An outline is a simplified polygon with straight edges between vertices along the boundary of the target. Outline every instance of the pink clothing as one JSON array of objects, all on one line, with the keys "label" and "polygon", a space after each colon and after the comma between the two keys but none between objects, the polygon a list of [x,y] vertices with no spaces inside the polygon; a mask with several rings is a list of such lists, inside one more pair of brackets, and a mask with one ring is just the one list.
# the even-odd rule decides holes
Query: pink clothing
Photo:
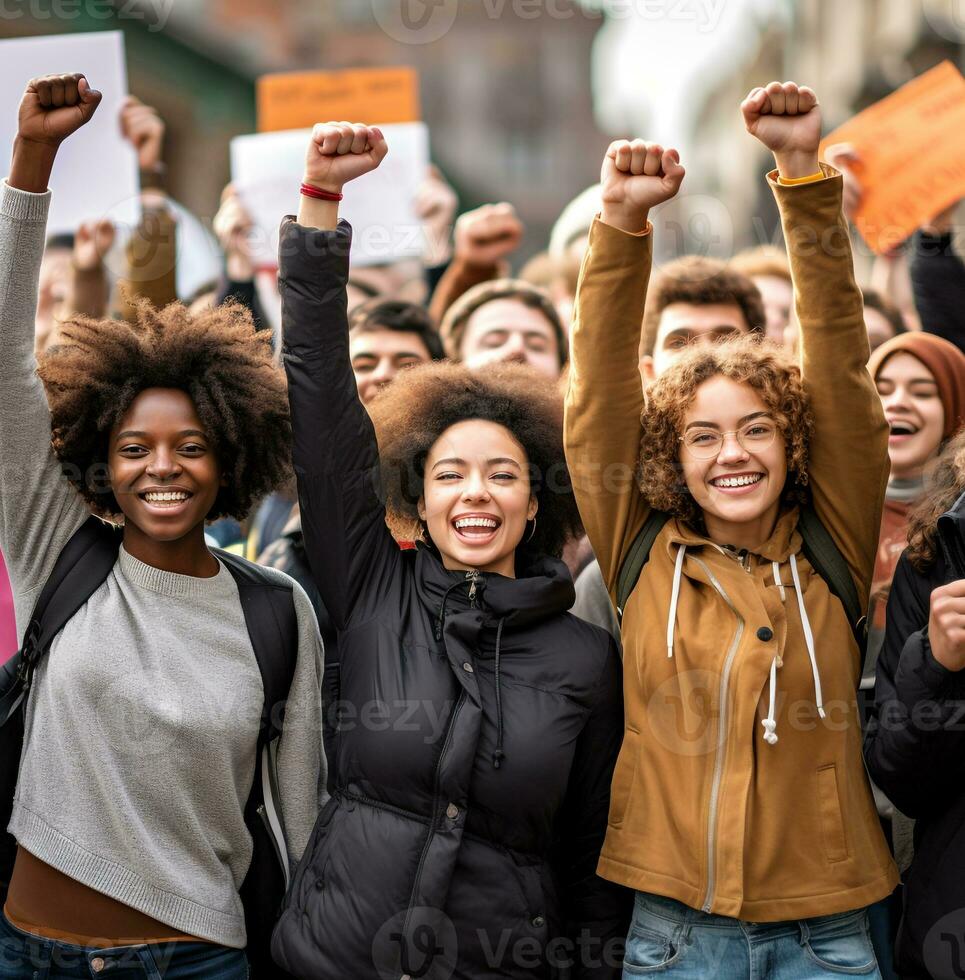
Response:
[{"label": "pink clothing", "polygon": [[18,648],[15,619],[13,597],[2,553],[0,553],[0,665],[12,656]]}]

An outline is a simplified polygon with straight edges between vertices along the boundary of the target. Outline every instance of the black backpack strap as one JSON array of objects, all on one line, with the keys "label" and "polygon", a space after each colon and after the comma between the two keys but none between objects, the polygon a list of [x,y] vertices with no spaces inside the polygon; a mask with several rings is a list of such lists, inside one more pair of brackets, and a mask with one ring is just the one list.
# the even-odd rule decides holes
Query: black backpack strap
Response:
[{"label": "black backpack strap", "polygon": [[617,583],[617,613],[622,622],[623,611],[630,596],[638,581],[643,568],[647,561],[656,538],[669,519],[669,515],[663,512],[652,511],[631,546],[620,570]]},{"label": "black backpack strap", "polygon": [[841,601],[861,652],[866,651],[867,639],[867,618],[848,564],[829,533],[811,506],[801,507],[798,524],[798,528],[803,540],[802,551],[812,566],[824,580],[832,593]]},{"label": "black backpack strap", "polygon": [[55,637],[107,578],[116,561],[122,537],[122,530],[95,517],[90,517],[71,537],[61,552],[36,602],[19,651],[4,667],[0,680],[0,726],[6,721],[28,694],[34,671]]},{"label": "black backpack strap", "polygon": [[277,750],[284,723],[285,709],[297,663],[299,635],[297,616],[291,585],[269,571],[235,554],[219,550],[218,557],[226,566],[236,582],[246,625],[263,683],[264,705],[258,740],[258,759],[254,781],[245,809],[245,819],[253,838],[252,862],[240,892],[245,909],[248,938],[247,951],[254,978],[287,977],[272,962],[269,951],[272,931],[291,877],[286,837],[277,783]]}]

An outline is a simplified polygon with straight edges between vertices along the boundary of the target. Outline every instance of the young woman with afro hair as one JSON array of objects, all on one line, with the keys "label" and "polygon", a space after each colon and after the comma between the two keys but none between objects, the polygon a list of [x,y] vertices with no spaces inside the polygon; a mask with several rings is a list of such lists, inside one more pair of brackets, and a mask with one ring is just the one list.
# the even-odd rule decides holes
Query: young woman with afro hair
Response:
[{"label": "young woman with afro hair", "polygon": [[[381,131],[356,124],[316,125],[309,145],[298,220],[283,223],[280,250],[284,346],[294,438],[293,452],[305,540],[319,592],[339,632],[341,717],[332,760],[334,787],[293,883],[271,947],[276,960],[295,976],[327,980],[374,976],[547,978],[562,976],[614,980],[622,971],[622,941],[629,918],[629,893],[595,876],[609,802],[609,784],[623,729],[619,656],[610,635],[568,614],[574,599],[573,583],[559,554],[579,523],[563,456],[561,403],[552,382],[519,365],[473,373],[453,364],[409,368],[363,408],[350,364],[346,302],[351,228],[337,218],[343,184],[377,167],[387,150]],[[418,537],[416,550],[400,551],[386,518],[401,538]]]},{"label": "young woman with afro hair", "polygon": [[[246,912],[238,891],[251,863],[253,840],[244,813],[256,770],[265,692],[235,578],[205,543],[204,523],[225,514],[239,518],[285,474],[291,433],[283,375],[272,363],[268,339],[237,306],[191,315],[178,304],[159,311],[141,304],[134,322],[78,320],[64,324],[59,345],[46,352],[37,370],[32,337],[38,275],[50,195],[46,188],[59,143],[89,120],[101,98],[80,74],[33,79],[24,94],[10,175],[0,190],[0,540],[9,565],[21,633],[62,549],[93,513],[124,527],[116,564],[82,608],[67,621],[36,668],[25,714],[25,744],[9,830],[19,845],[0,928],[0,978],[31,976],[54,961],[71,977],[127,966],[122,975],[175,977],[246,978]],[[317,815],[325,768],[320,736],[321,647],[311,606],[303,592],[281,573],[263,572],[269,588],[291,591],[297,623],[297,657],[277,760],[277,785],[290,861],[300,858]]]},{"label": "young woman with afro hair", "polygon": [[[892,894],[898,876],[879,824],[862,757],[856,690],[861,670],[859,608],[867,604],[888,467],[887,428],[867,365],[868,344],[841,205],[842,177],[818,161],[822,117],[814,92],[791,81],[753,89],[741,107],[748,131],[773,153],[777,169],[768,178],[781,212],[801,329],[801,360],[797,365],[773,343],[746,337],[686,352],[652,384],[642,388],[635,363],[652,259],[651,210],[675,197],[685,175],[676,151],[639,140],[612,143],[602,163],[602,212],[592,227],[578,291],[564,440],[580,511],[611,598],[622,605],[626,736],[616,769],[600,875],[636,890],[636,906],[627,944],[626,976],[657,972],[669,977],[764,976],[809,980],[848,973],[880,977],[866,908]],[[653,535],[643,568],[627,561],[645,528]],[[622,576],[623,568],[637,569],[635,583]]]}]

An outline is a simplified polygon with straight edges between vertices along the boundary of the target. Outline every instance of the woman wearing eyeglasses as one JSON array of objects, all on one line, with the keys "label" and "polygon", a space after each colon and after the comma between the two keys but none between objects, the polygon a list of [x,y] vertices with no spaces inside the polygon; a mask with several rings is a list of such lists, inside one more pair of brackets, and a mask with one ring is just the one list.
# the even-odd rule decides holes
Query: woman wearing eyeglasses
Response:
[{"label": "woman wearing eyeglasses", "polygon": [[891,893],[897,880],[863,768],[855,694],[862,660],[847,612],[805,553],[802,514],[815,515],[832,543],[825,561],[859,604],[867,602],[888,467],[888,431],[866,363],[869,352],[841,204],[842,178],[817,160],[821,125],[815,93],[788,82],[753,90],[742,106],[747,129],[774,152],[777,169],[768,176],[779,205],[791,261],[801,333],[801,366],[775,346],[745,338],[687,352],[643,393],[635,365],[652,253],[648,210],[675,196],[684,174],[675,151],[639,141],[611,144],[602,171],[602,212],[591,231],[578,294],[565,427],[566,452],[582,517],[612,598],[619,597],[621,572],[650,517],[665,517],[622,613],[626,736],[614,776],[608,830],[597,873],[637,891],[624,965],[625,978],[652,972],[675,978],[768,976],[791,980],[848,974],[879,977],[865,908]]}]

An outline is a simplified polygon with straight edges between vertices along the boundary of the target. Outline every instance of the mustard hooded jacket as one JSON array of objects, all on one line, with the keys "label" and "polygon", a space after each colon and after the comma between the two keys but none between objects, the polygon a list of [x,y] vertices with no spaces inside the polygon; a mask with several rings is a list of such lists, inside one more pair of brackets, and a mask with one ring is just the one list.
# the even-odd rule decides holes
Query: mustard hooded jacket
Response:
[{"label": "mustard hooded jacket", "polygon": [[[662,528],[622,617],[626,735],[614,775],[607,835],[598,870],[607,879],[718,914],[759,922],[806,918],[861,908],[891,893],[899,879],[882,834],[863,763],[856,693],[861,659],[844,609],[801,552],[797,508],[785,508],[760,552],[740,558],[674,518]],[[815,422],[808,469],[813,506],[848,563],[862,599],[868,599],[888,470],[887,425],[867,365],[869,349],[841,204],[842,177],[825,165],[823,179],[787,187],[768,175],[780,210],[792,268],[803,374]],[[652,234],[631,235],[597,220],[591,231],[578,289],[565,420],[565,448],[580,511],[613,601],[620,567],[650,511],[632,476],[640,450],[644,398],[638,367],[638,347],[652,259]]]}]

